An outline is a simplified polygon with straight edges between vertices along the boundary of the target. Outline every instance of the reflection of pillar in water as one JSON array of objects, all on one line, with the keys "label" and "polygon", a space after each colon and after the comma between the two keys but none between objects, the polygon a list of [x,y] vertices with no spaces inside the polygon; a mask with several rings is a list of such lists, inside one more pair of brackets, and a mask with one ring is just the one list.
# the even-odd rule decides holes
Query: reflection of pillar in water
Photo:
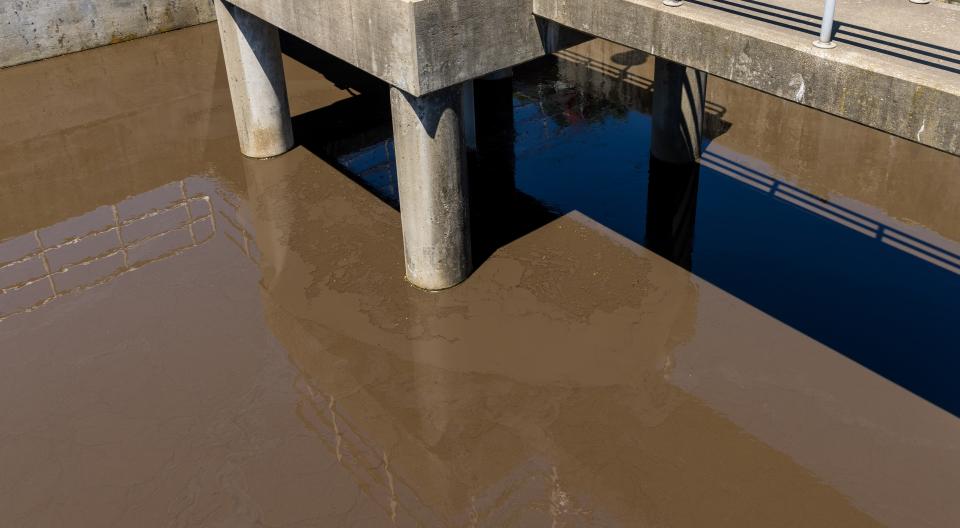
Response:
[{"label": "reflection of pillar in water", "polygon": [[514,144],[515,134],[513,110],[513,79],[512,70],[507,69],[474,81],[474,99],[476,111],[476,124],[477,148],[484,173],[475,179],[512,194],[515,182],[514,175]]},{"label": "reflection of pillar in water", "polygon": [[650,249],[686,269],[691,269],[699,174],[699,167],[707,78],[706,73],[660,58],[656,58],[652,118],[653,123],[647,209],[646,244]]},{"label": "reflection of pillar in water", "polygon": [[515,156],[514,149],[515,133],[513,109],[513,81],[512,70],[507,69],[474,81],[474,95],[477,151],[472,160],[470,184],[471,189],[474,232],[474,243],[478,254],[482,256],[491,253],[501,242],[502,234],[510,228],[510,223],[515,221],[512,214],[515,198]]},{"label": "reflection of pillar in water", "polygon": [[285,267],[289,251],[289,234],[294,223],[293,213],[296,201],[300,199],[290,175],[295,174],[297,160],[295,156],[285,156],[267,160],[257,160],[245,159],[243,164],[254,240],[260,255],[259,263],[262,275],[261,283],[269,293]]},{"label": "reflection of pillar in water", "polygon": [[410,378],[404,380],[406,404],[411,419],[403,422],[405,433],[416,443],[421,445],[425,456],[418,464],[423,469],[417,480],[417,485],[425,496],[430,496],[435,511],[452,520],[445,525],[464,526],[463,522],[456,521],[465,509],[470,493],[476,492],[469,477],[477,474],[477,469],[469,464],[471,457],[463,454],[476,451],[479,439],[464,435],[465,431],[484,431],[489,427],[487,414],[476,410],[483,408],[477,401],[478,394],[468,376],[463,373],[457,361],[463,352],[452,337],[456,336],[460,325],[455,317],[443,314],[436,304],[444,298],[408,288],[406,310],[414,334],[403,343],[409,354]]},{"label": "reflection of pillar in water", "polygon": [[706,97],[707,73],[657,57],[655,61],[652,112],[653,128],[651,149],[654,157],[660,160],[675,163],[699,162],[701,153],[701,143]]},{"label": "reflection of pillar in water", "polygon": [[661,161],[651,156],[648,189],[646,229],[646,247],[689,271],[692,267],[692,259],[699,178],[699,163],[675,164]]}]

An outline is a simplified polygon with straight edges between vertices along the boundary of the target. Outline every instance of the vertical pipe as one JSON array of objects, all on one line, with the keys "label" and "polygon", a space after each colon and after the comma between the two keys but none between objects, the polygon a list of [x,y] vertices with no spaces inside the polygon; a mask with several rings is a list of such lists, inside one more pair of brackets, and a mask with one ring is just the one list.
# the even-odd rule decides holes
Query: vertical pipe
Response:
[{"label": "vertical pipe", "polygon": [[824,11],[819,40],[814,42],[814,46],[821,48],[828,49],[836,47],[836,43],[832,41],[832,36],[834,25],[834,18],[835,14],[836,0],[825,0],[824,7]]}]

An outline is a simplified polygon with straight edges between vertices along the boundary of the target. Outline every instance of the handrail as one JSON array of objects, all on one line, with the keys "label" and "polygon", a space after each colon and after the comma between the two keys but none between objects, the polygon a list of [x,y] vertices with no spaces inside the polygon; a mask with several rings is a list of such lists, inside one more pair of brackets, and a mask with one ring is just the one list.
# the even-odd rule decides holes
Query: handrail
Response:
[{"label": "handrail", "polygon": [[[831,49],[837,46],[832,37],[834,29],[834,21],[836,5],[836,0],[824,0],[824,12],[822,18],[820,33],[818,40],[814,41],[813,45],[818,48],[825,49]],[[684,4],[684,0],[662,0],[662,4],[669,7],[679,7]],[[929,4],[932,0],[908,0],[914,4]]]},{"label": "handrail", "polygon": [[824,5],[824,13],[822,19],[820,34],[819,39],[813,42],[814,46],[823,49],[830,49],[836,47],[837,43],[833,42],[832,37],[836,4],[836,0],[825,0]]}]

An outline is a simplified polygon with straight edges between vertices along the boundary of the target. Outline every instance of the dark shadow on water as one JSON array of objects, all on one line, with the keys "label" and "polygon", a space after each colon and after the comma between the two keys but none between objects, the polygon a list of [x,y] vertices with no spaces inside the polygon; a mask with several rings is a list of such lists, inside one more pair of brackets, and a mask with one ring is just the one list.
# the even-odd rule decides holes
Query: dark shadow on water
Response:
[{"label": "dark shadow on water", "polygon": [[[389,95],[386,85],[358,69],[287,34],[282,41],[287,55],[322,73],[339,87],[357,95],[294,117],[294,134],[298,144],[334,167],[396,210],[400,209],[392,135]],[[479,266],[500,247],[558,218],[559,214],[546,208],[537,200],[517,190],[515,182],[513,91],[511,80],[477,81],[475,87],[478,152],[468,155],[474,264]]]},{"label": "dark shadow on water", "polygon": [[675,164],[661,161],[651,156],[648,180],[648,194],[646,220],[645,246],[665,258],[689,271],[693,269],[693,252],[700,165],[696,163],[684,164]]},{"label": "dark shadow on water", "polygon": [[[960,394],[955,389],[954,374],[960,367],[960,325],[955,304],[960,295],[960,275],[942,266],[958,256],[893,228],[860,217],[709,150],[701,167],[667,166],[649,158],[651,117],[643,111],[641,92],[627,104],[595,96],[562,80],[555,60],[545,59],[515,69],[509,113],[504,86],[480,89],[477,106],[500,110],[478,112],[478,153],[470,157],[473,233],[479,264],[498,248],[573,210],[579,211],[629,239],[640,243],[751,305],[951,413],[960,417]],[[374,90],[295,118],[295,131],[301,144],[396,208],[396,175],[386,92]],[[914,248],[914,254],[892,245],[883,233],[898,235],[898,241]],[[850,225],[874,226],[879,234],[872,235]],[[757,181],[766,181],[769,187],[757,188]]]}]

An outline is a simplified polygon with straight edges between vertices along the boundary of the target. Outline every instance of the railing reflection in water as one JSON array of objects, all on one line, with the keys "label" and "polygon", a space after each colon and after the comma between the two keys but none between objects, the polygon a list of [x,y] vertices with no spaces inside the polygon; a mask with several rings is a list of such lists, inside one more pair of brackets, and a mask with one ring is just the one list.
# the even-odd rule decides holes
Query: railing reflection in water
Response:
[{"label": "railing reflection in water", "polygon": [[188,193],[188,180],[181,180],[130,198],[116,204],[101,207],[77,217],[0,242],[0,322],[19,314],[31,312],[65,295],[94,288],[147,265],[176,255],[207,242],[214,236],[217,226],[209,193]]}]

